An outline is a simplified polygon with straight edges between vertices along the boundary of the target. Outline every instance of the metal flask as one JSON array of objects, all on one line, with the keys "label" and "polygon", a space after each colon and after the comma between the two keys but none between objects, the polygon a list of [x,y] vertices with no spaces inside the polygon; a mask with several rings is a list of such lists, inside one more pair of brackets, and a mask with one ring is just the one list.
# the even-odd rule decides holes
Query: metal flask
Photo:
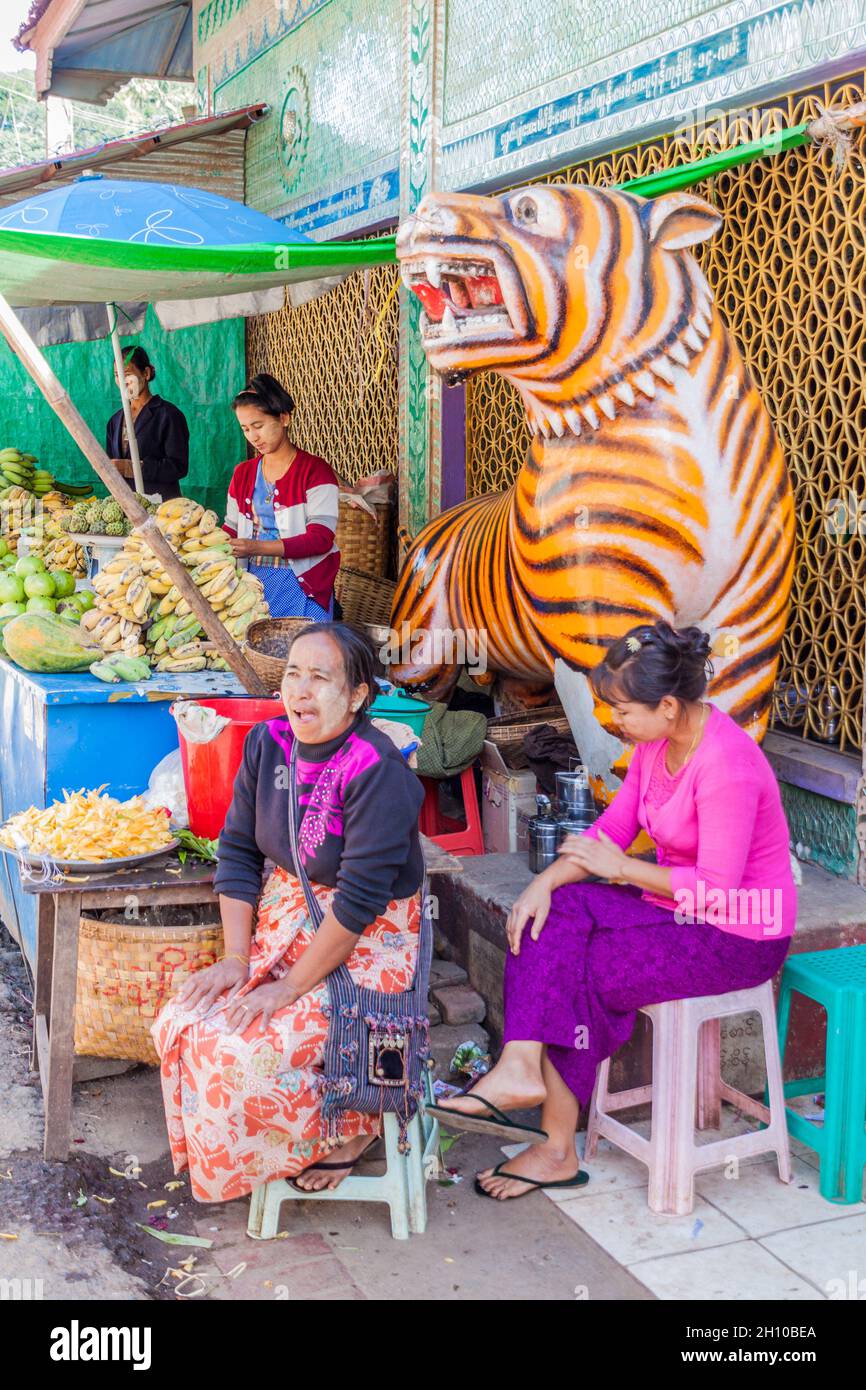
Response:
[{"label": "metal flask", "polygon": [[594,801],[585,768],[579,766],[567,772],[560,770],[555,773],[557,814],[559,818],[566,819],[582,818],[588,815],[592,816],[594,812]]},{"label": "metal flask", "polygon": [[536,798],[537,814],[528,820],[528,862],[530,870],[534,873],[539,873],[555,861],[557,857],[558,829],[557,821],[551,816],[551,803],[549,798],[540,794]]}]

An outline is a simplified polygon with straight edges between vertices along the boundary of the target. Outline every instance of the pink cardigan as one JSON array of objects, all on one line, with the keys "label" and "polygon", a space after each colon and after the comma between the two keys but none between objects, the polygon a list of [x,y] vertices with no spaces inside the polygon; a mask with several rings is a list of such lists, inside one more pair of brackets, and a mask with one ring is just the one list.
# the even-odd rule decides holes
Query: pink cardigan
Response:
[{"label": "pink cardigan", "polygon": [[744,937],[758,940],[790,935],[795,927],[797,901],[790,860],[788,829],[775,776],[761,749],[730,716],[711,705],[702,741],[676,780],[670,799],[660,808],[646,805],[646,795],[655,760],[666,740],[637,744],[622,788],[586,835],[596,839],[600,829],[626,851],[642,826],[656,843],[658,864],[671,867],[672,899],[645,892],[644,899]]}]

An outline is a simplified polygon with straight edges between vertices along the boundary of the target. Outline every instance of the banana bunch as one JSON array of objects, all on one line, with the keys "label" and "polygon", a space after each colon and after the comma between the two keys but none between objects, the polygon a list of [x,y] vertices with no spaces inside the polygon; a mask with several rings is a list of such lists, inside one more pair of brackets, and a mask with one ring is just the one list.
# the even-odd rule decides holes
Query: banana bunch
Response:
[{"label": "banana bunch", "polygon": [[114,611],[100,603],[84,613],[81,618],[81,626],[106,653],[117,653],[130,658],[145,658],[148,650],[142,640],[142,629],[141,625],[119,616]]},{"label": "banana bunch", "polygon": [[46,566],[49,570],[62,569],[80,579],[86,577],[88,571],[85,551],[67,536],[63,534],[60,538],[51,539],[45,544],[42,554]]},{"label": "banana bunch", "polygon": [[152,673],[149,662],[143,657],[136,658],[123,654],[109,656],[104,660],[92,664],[89,669],[90,673],[106,683],[137,682],[149,679]]},{"label": "banana bunch", "polygon": [[[85,626],[107,652],[119,650],[137,656],[147,653],[159,672],[182,673],[207,669],[228,670],[227,664],[207,639],[201,624],[145,540],[135,532],[125,539],[122,550],[101,570],[92,583],[98,598]],[[164,501],[156,511],[157,525],[190,573],[191,578],[234,638],[241,639],[252,622],[268,614],[261,583],[238,567],[226,534],[219,528],[217,515],[187,497]]]}]

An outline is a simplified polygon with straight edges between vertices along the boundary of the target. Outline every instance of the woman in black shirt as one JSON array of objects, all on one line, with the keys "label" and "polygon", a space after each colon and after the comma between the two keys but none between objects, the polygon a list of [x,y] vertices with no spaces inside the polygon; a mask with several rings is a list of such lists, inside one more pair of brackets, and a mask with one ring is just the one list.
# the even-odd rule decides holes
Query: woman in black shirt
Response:
[{"label": "woman in black shirt", "polygon": [[[155,375],[155,369],[144,349],[138,346],[131,350],[125,350],[125,376],[141,463],[144,493],[165,500],[181,496],[179,481],[188,473],[189,433],[185,416],[176,406],[150,391],[150,383]],[[133,473],[124,415],[121,407],[109,420],[106,433],[106,451],[124,478],[133,479]]]},{"label": "woman in black shirt", "polygon": [[[224,958],[195,974],[162,1012],[153,1028],[175,1171],[189,1168],[192,1195],[200,1201],[220,1201],[243,1195],[265,1179],[289,1176],[306,1192],[337,1186],[378,1132],[378,1117],[342,1109],[339,1153],[330,1156],[320,1099],[329,1021],[327,977],[343,962],[357,984],[385,993],[411,989],[418,956],[424,866],[418,831],[423,787],[389,737],[374,726],[366,712],[375,692],[372,651],[366,642],[342,624],[324,623],[308,626],[294,639],[282,688],[285,716],[254,726],[247,737],[231,805],[219,842],[215,889],[219,897],[225,944]],[[299,855],[325,917],[314,930],[299,880],[294,876],[289,836],[289,759],[296,741]],[[265,861],[277,865],[262,887]]]}]

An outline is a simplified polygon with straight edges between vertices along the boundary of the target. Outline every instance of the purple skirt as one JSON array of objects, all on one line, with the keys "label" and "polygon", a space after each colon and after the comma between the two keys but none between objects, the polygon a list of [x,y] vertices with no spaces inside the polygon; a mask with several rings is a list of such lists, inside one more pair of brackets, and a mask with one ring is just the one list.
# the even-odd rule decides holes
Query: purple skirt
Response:
[{"label": "purple skirt", "polygon": [[504,985],[505,1024],[503,1041],[533,1041],[546,1043],[550,1060],[580,1103],[589,1103],[599,1062],[613,1055],[631,1036],[639,1007],[678,999],[718,994],[759,985],[775,975],[789,950],[790,936],[771,941],[746,939],[705,923],[677,923],[672,911],[643,901],[638,887],[599,883],[577,883],[554,890],[550,913],[536,942],[525,929],[518,957],[508,952]]}]

